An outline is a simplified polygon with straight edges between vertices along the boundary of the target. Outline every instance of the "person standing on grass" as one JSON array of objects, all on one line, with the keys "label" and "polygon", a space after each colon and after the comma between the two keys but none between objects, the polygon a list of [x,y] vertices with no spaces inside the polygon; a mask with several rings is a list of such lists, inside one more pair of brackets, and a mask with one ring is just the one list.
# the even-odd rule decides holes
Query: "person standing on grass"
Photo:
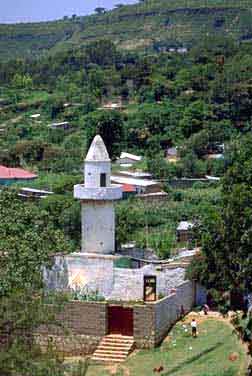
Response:
[{"label": "person standing on grass", "polygon": [[196,338],[197,336],[197,323],[195,319],[192,319],[191,324],[192,333],[192,337]]}]

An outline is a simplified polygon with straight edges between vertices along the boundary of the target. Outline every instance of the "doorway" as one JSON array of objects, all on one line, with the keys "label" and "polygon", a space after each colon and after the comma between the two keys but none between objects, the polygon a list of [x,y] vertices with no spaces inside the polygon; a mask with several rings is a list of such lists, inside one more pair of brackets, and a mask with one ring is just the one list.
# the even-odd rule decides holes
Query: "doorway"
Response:
[{"label": "doorway", "polygon": [[144,276],[144,301],[150,302],[152,301],[156,301],[156,276]]},{"label": "doorway", "polygon": [[119,306],[109,306],[108,309],[108,330],[109,334],[119,334],[127,336],[133,336],[133,308],[127,308]]}]

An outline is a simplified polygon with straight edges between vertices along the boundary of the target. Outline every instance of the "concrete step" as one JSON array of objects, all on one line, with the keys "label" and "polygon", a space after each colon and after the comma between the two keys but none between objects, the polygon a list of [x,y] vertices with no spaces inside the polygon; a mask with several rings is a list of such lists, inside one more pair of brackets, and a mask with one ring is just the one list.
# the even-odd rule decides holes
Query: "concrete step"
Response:
[{"label": "concrete step", "polygon": [[123,350],[123,349],[127,349],[131,348],[131,347],[133,344],[134,343],[128,344],[126,346],[119,343],[111,343],[113,342],[109,343],[103,342],[99,344],[99,346],[114,348],[119,349],[119,348]]},{"label": "concrete step", "polygon": [[99,356],[97,357],[111,358],[111,357],[119,359],[126,359],[126,358],[128,354],[121,354],[117,352],[111,353],[101,352],[97,350],[94,355],[95,357]]},{"label": "concrete step", "polygon": [[114,347],[112,348],[108,348],[103,346],[99,346],[95,351],[95,352],[99,351],[111,353],[118,352],[123,354],[127,354],[129,350],[130,349],[123,349]]},{"label": "concrete step", "polygon": [[133,338],[132,336],[128,336],[119,334],[111,334],[107,335],[103,338],[117,338],[122,340],[126,340],[127,339],[132,340]]},{"label": "concrete step", "polygon": [[127,338],[123,339],[125,338],[113,337],[104,337],[103,340],[108,342],[112,341],[115,342],[126,343],[130,343],[134,342],[133,338]]},{"label": "concrete step", "polygon": [[119,362],[117,363],[121,362],[123,362],[126,360],[124,359],[112,358],[112,357],[108,359],[109,358],[99,357],[94,356],[91,358],[93,361],[102,362],[109,362],[114,363]]},{"label": "concrete step", "polygon": [[100,343],[94,353],[91,359],[95,361],[108,362],[121,362],[125,360],[132,350],[134,346],[134,342],[133,337],[117,335],[110,335],[103,337]]}]

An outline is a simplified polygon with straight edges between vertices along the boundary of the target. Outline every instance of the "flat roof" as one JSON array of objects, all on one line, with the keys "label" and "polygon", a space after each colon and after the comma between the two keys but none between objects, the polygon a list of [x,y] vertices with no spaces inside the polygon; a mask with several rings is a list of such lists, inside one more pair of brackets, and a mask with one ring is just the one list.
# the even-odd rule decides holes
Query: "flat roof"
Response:
[{"label": "flat roof", "polygon": [[145,177],[151,177],[152,175],[150,173],[146,172],[131,171],[127,171],[119,170],[118,172],[119,174],[128,175],[130,177],[138,178]]},{"label": "flat roof", "polygon": [[24,192],[38,193],[45,194],[52,194],[55,193],[51,191],[41,190],[33,188],[26,187],[22,187],[20,190]]},{"label": "flat roof", "polygon": [[155,181],[151,180],[140,179],[124,177],[122,176],[116,176],[112,175],[111,177],[111,181],[112,181],[119,184],[127,184],[135,186],[141,186],[145,187],[154,185],[158,185],[159,183]]}]

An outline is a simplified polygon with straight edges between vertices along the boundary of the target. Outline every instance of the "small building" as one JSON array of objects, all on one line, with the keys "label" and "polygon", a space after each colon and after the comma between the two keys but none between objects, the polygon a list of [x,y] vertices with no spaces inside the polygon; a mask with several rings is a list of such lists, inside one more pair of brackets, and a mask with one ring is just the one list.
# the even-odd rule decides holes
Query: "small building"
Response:
[{"label": "small building", "polygon": [[178,226],[177,229],[177,238],[178,242],[187,242],[191,240],[192,238],[192,230],[194,226],[194,223],[187,221],[181,221]]},{"label": "small building", "polygon": [[58,129],[69,130],[71,127],[70,123],[66,121],[65,122],[61,122],[49,124],[49,127],[52,129]]},{"label": "small building", "polygon": [[171,147],[167,149],[166,154],[166,160],[170,162],[175,163],[179,160],[178,151],[177,147]]},{"label": "small building", "polygon": [[218,182],[222,179],[219,177],[218,177],[206,175],[206,179],[210,182]]},{"label": "small building", "polygon": [[214,159],[223,159],[224,157],[225,145],[222,143],[215,142],[208,146],[207,151],[205,158],[209,160]]},{"label": "small building", "polygon": [[37,114],[30,115],[31,120],[32,119],[36,119],[40,118],[41,114],[37,113]]},{"label": "small building", "polygon": [[45,198],[54,193],[50,191],[36,189],[24,187],[20,189],[18,196],[26,200],[26,199],[29,200]]},{"label": "small building", "polygon": [[178,53],[182,54],[186,54],[188,51],[188,49],[184,47],[180,47],[182,48],[178,48],[177,51]]},{"label": "small building", "polygon": [[117,160],[116,162],[117,164],[130,166],[135,164],[136,163],[140,162],[142,159],[142,157],[140,156],[135,155],[130,153],[124,152],[122,152],[120,156]]},{"label": "small building", "polygon": [[134,196],[136,193],[136,189],[133,185],[129,184],[123,184],[122,187],[123,195],[123,199],[128,199],[130,197]]},{"label": "small building", "polygon": [[103,106],[98,109],[102,110],[122,110],[124,107],[121,102],[110,102],[103,105]]},{"label": "small building", "polygon": [[9,168],[5,166],[0,166],[0,185],[10,185],[19,181],[23,181],[21,182],[33,180],[37,178],[37,175],[29,171],[19,168]]},{"label": "small building", "polygon": [[160,183],[152,180],[139,179],[127,177],[112,175],[111,176],[111,182],[115,184],[123,185],[127,184],[133,186],[135,189],[137,194],[141,194],[154,193],[162,191]]}]

